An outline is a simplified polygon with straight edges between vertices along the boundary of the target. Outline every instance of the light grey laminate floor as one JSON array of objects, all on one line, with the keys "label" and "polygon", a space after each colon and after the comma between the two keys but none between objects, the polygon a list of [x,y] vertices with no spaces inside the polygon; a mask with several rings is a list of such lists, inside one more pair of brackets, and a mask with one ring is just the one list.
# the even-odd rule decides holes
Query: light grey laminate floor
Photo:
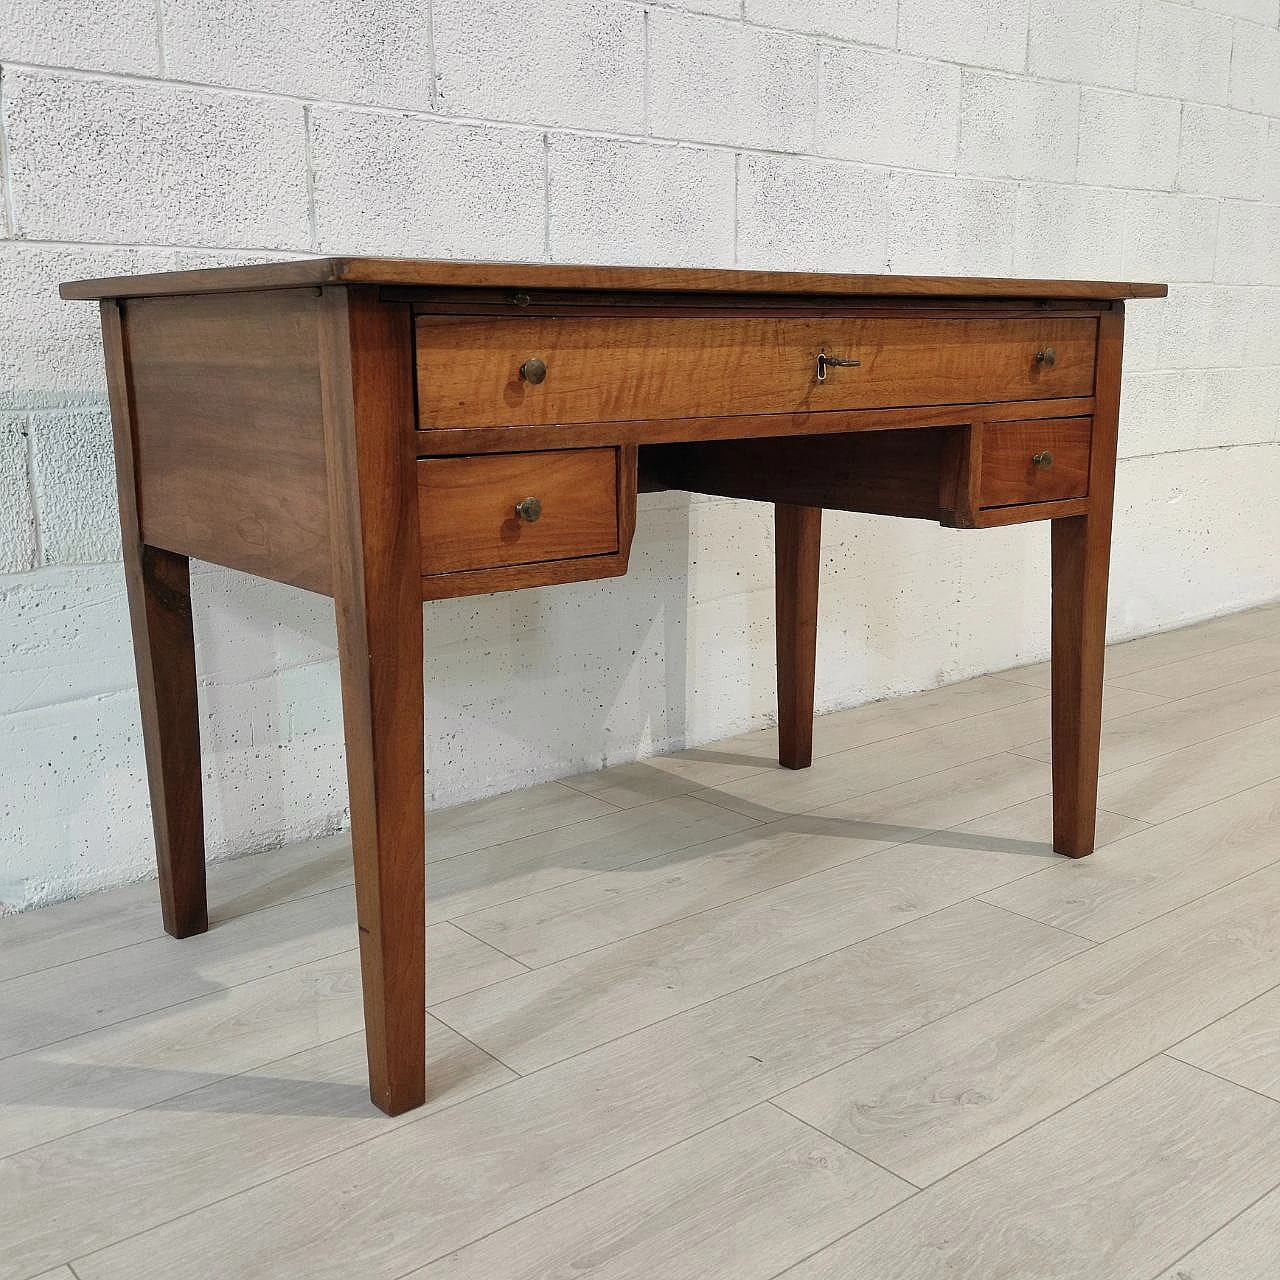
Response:
[{"label": "light grey laminate floor", "polygon": [[341,837],[212,868],[212,931],[182,944],[162,936],[152,884],[0,921],[0,1280],[205,1280],[294,1277],[364,1280],[771,1280],[957,1280],[1271,1280],[1280,1275],[1280,606],[1130,643],[1109,654],[1099,853],[1075,864],[1048,850],[1047,670],[1030,667],[820,719],[811,771],[778,770],[770,731],[430,815],[429,1106],[391,1121],[367,1103],[348,847]]}]

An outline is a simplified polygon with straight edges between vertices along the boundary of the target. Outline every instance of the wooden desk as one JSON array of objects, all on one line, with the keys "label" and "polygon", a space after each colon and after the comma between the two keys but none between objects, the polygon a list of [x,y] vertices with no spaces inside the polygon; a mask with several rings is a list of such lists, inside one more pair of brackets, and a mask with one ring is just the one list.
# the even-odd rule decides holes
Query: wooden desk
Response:
[{"label": "wooden desk", "polygon": [[177,938],[207,929],[201,782],[188,556],[332,595],[336,603],[371,1097],[393,1115],[425,1100],[425,1008],[422,601],[625,574],[639,489],[670,488],[776,503],[779,759],[793,769],[810,764],[821,509],[830,508],[927,519],[966,529],[1052,519],[1053,840],[1056,851],[1078,857],[1093,850],[1107,582],[1125,298],[1164,296],[1163,285],[787,274],[331,259],[64,284],[64,298],[101,300],[127,575],[165,926]]}]

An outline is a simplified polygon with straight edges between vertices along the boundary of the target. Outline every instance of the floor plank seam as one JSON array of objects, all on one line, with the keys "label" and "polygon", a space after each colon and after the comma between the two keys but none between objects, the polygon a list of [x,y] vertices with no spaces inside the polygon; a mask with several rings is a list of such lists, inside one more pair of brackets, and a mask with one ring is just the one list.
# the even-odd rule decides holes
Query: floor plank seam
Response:
[{"label": "floor plank seam", "polygon": [[[1042,920],[1012,908],[1005,904],[990,901],[986,894],[1004,889],[1008,885],[1002,885],[976,896],[975,900],[1004,911],[1044,927],[1052,928],[1076,938],[1089,944],[1088,951],[1103,945],[1102,941],[1087,936],[1065,926]],[[1085,950],[1076,954],[1086,954]]]},{"label": "floor plank seam", "polygon": [[229,991],[345,955],[357,955],[356,946],[348,946],[338,951],[312,957],[293,965],[286,965],[238,982],[223,983],[214,990],[204,992],[151,1009],[141,1010],[126,1017],[84,1028],[69,1035],[18,1050],[11,1053],[0,1053],[0,1064],[27,1054],[47,1050],[89,1034],[105,1031],[142,1018],[153,1017],[204,1000],[221,997]]},{"label": "floor plank seam", "polygon": [[[725,898],[713,904],[679,915],[666,917],[657,923],[647,927],[565,955],[541,965],[530,965],[514,956],[509,957],[530,971],[546,968],[570,959],[576,959],[643,936],[661,928],[730,906],[798,884],[805,880],[872,857],[928,840],[930,836],[943,835],[945,831],[926,831],[917,837],[857,854],[841,862],[827,864],[816,870],[733,897]],[[649,863],[657,863],[676,854],[693,853],[704,845],[718,844],[726,836],[714,836],[708,840],[603,871],[597,872],[568,883],[578,885],[610,874],[616,869],[636,871]],[[541,893],[555,893],[565,886],[556,886],[551,889],[524,895],[450,918],[449,922],[466,932],[459,922],[490,910],[491,906],[504,905],[534,897]],[[485,939],[469,933],[479,941],[500,950]],[[794,819],[811,816],[806,814],[792,814],[786,816]],[[745,835],[751,833],[749,828],[733,835]]]},{"label": "floor plank seam", "polygon": [[705,1125],[675,1140],[549,1202],[450,1248],[425,1260],[416,1262],[408,1271],[400,1273],[391,1280],[402,1280],[425,1267],[470,1247],[511,1227],[535,1217],[599,1185],[624,1174],[647,1161],[652,1160],[723,1125],[728,1124],[764,1104],[755,1102],[729,1115]]},{"label": "floor plank seam", "polygon": [[[1276,867],[1280,860],[1280,851],[1276,858],[1269,862],[1256,867],[1230,880],[1224,882],[1191,897],[1168,908],[1128,926],[1104,939],[1092,939],[1099,946],[1107,945],[1139,929],[1143,928],[1176,912],[1203,901],[1229,889],[1254,876],[1259,875]],[[1148,830],[1155,829],[1170,822],[1176,821],[1212,804],[1222,803],[1222,800],[1215,800],[1194,810],[1189,810],[1184,814],[1177,815],[1173,818],[1165,819],[1158,823],[1149,824]],[[1245,792],[1254,788],[1244,788]],[[1234,798],[1230,796],[1222,799],[1229,799]],[[983,892],[991,892],[990,889]],[[1269,781],[1278,781],[1273,779]]]},{"label": "floor plank seam", "polygon": [[1273,986],[1251,997],[1235,1008],[1219,1016],[1209,1023],[1175,1042],[1165,1052],[1172,1056],[1176,1056],[1172,1051],[1187,1040],[1207,1030],[1227,1018],[1239,1013],[1253,1004],[1265,998],[1280,989],[1280,981]]},{"label": "floor plank seam", "polygon": [[[83,1261],[162,1227],[187,1219],[212,1207],[248,1194],[331,1159],[386,1137],[396,1135],[465,1103],[484,1096],[513,1082],[506,1079],[447,1105],[437,1107],[410,1120],[398,1118],[394,1124],[346,1146],[327,1151],[321,1155],[303,1161],[287,1170],[282,1170],[259,1182],[246,1185],[185,1210],[166,1219],[126,1233],[110,1242],[68,1259],[62,1264],[74,1269],[74,1263]],[[150,1110],[163,1104],[158,1103],[138,1110]]]},{"label": "floor plank seam", "polygon": [[[532,972],[533,967],[511,955],[495,944],[474,934],[459,922],[463,917],[451,917],[447,922],[460,932],[480,945],[496,952],[521,967],[524,973]],[[491,985],[499,985],[510,978],[522,976],[518,974],[513,974]]]},{"label": "floor plank seam", "polygon": [[1261,679],[1273,676],[1280,670],[1280,661],[1274,666],[1255,672],[1248,676],[1197,689],[1195,693],[1172,698],[1159,694],[1151,694],[1149,690],[1137,688],[1123,683],[1130,679],[1161,670],[1179,663],[1215,654],[1229,657],[1231,650],[1258,643],[1255,639],[1203,654],[1192,655],[1172,662],[1134,670],[1117,677],[1108,683],[1113,687],[1157,697],[1165,697],[1167,701],[1172,703],[1202,694],[1214,692],[1248,680]]},{"label": "floor plank seam", "polygon": [[[1162,1055],[1199,1073],[1246,1092],[1269,1103],[1274,1107],[1280,1107],[1280,1100],[1273,1097],[1239,1081],[1198,1063],[1192,1062],[1180,1057],[1170,1047],[1162,1051]],[[1193,1036],[1200,1032],[1192,1032]]]},{"label": "floor plank seam", "polygon": [[[535,1069],[522,1074],[529,1078],[539,1072],[564,1063],[643,1030],[648,1030],[672,1019],[683,1016],[696,1009],[703,1008],[720,1000],[740,994],[761,983],[772,981],[780,976],[805,966],[828,958],[852,947],[862,945],[875,939],[881,939],[899,929],[914,925],[953,908],[964,902],[977,900],[972,894],[941,905],[935,909],[899,922],[824,953],[812,956],[745,984],[741,987],[719,992],[712,996],[658,1018],[653,1021],[639,1025],[557,1059],[542,1064]],[[457,1030],[437,1009],[428,1006],[433,1016],[452,1030]],[[618,944],[609,942],[580,953],[575,958],[588,955]],[[517,1069],[501,1058],[491,1049],[483,1050],[503,1065],[514,1071]],[[502,979],[475,989],[480,990],[499,985],[503,982],[519,978],[524,975],[511,975],[510,979]],[[1014,877],[993,888],[1003,887],[1036,873],[1032,871],[1022,876]],[[643,937],[645,934],[665,926],[657,925],[630,936],[632,938]],[[1034,922],[1041,927],[1054,930],[1061,933],[1067,932],[1050,925],[1044,925],[1039,922]],[[984,907],[1000,910],[1005,909],[989,903],[983,903]],[[685,919],[694,919],[705,912],[699,912]],[[880,850],[876,852],[888,852],[891,850]],[[468,992],[459,995],[468,995],[472,993]],[[718,908],[707,908],[712,911]],[[548,969],[553,966],[543,966]],[[540,968],[534,972],[541,972]],[[1056,963],[1064,963],[1064,960]]]},{"label": "floor plank seam", "polygon": [[[466,850],[459,853],[440,858],[429,858],[427,865],[428,903],[430,906],[430,886],[432,870],[445,864],[492,851],[515,840],[536,837],[548,836],[555,832],[566,831],[593,821],[615,817],[619,814],[638,813],[652,806],[666,804],[673,800],[689,798],[693,793],[689,792],[648,801],[643,804],[627,807],[613,806],[613,812],[593,815],[535,832],[527,832],[517,837],[507,837],[489,844]],[[759,820],[743,814],[734,814],[752,825],[761,825]],[[532,894],[520,894],[513,898],[502,901],[517,901]],[[693,845],[688,845],[668,852],[679,852]],[[431,811],[427,811],[427,820],[429,826],[432,815]],[[604,874],[605,872],[591,873],[593,874]],[[520,794],[516,792],[503,794]],[[597,797],[587,796],[593,800]],[[582,796],[588,794],[581,791]],[[428,845],[431,840],[428,835]],[[619,864],[623,866],[631,864]]]},{"label": "floor plank seam", "polygon": [[[240,1070],[206,1080],[190,1089],[167,1095],[140,1106],[129,1107],[109,1116],[0,1155],[0,1166],[12,1157],[51,1145],[63,1140],[147,1111],[165,1109],[173,1102],[195,1095],[208,1088],[221,1087],[231,1081],[268,1070],[301,1054],[319,1050],[351,1037],[364,1034],[362,1026],[327,1040],[313,1042],[284,1056],[248,1066]],[[520,1074],[451,1026],[436,1018],[449,1030],[470,1045],[478,1054],[512,1071],[518,1079]],[[490,1092],[514,1081],[505,1079],[452,1103],[436,1106],[428,1113],[433,1115],[442,1113],[474,1096]]]},{"label": "floor plank seam", "polygon": [[[1158,1280],[1180,1264],[1198,1249],[1218,1235],[1268,1197],[1280,1189],[1280,1181],[1270,1187],[1248,1204],[1232,1215],[1172,1261],[1168,1263],[1152,1275],[1148,1280]],[[1195,1280],[1188,1272],[1175,1272],[1171,1280]]]},{"label": "floor plank seam", "polygon": [[923,1188],[917,1183],[887,1166],[812,1122],[790,1111],[776,1099],[781,1095],[774,1095],[763,1104],[769,1106],[853,1154],[910,1188],[910,1194],[890,1208],[894,1208],[917,1195]]}]

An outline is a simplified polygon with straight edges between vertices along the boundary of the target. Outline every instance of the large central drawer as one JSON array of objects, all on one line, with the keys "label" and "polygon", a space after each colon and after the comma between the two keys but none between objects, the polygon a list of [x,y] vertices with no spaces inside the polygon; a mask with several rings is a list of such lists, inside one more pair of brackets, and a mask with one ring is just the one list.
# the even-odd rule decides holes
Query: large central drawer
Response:
[{"label": "large central drawer", "polygon": [[420,429],[462,428],[829,411],[1087,396],[1094,392],[1095,317],[820,318],[552,317],[504,318],[419,316],[416,333]]}]

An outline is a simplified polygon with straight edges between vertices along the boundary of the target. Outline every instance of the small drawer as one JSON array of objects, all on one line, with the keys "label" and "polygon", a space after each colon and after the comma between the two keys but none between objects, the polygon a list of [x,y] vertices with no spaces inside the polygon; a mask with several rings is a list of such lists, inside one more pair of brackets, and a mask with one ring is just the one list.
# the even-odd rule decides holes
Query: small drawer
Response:
[{"label": "small drawer", "polygon": [[574,317],[482,318],[421,316],[415,322],[420,430],[824,412],[1091,396],[1093,392],[1097,319],[1091,316],[977,317]]},{"label": "small drawer", "polygon": [[1089,489],[1091,418],[1075,418],[1035,420],[986,424],[982,429],[982,439],[978,505],[984,509],[1087,497]]},{"label": "small drawer", "polygon": [[610,554],[619,551],[618,449],[593,449],[429,458],[418,462],[419,513],[422,574],[435,575]]}]

